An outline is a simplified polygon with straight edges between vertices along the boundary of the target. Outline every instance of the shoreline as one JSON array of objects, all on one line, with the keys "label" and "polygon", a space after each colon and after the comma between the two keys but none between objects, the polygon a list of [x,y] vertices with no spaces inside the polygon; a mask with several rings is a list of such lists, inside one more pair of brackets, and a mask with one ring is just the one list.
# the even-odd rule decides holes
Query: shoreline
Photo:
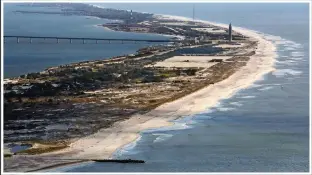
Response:
[{"label": "shoreline", "polygon": [[[70,144],[70,147],[59,151],[45,154],[46,155],[60,154],[66,156],[66,154],[71,152],[78,153],[71,157],[80,158],[97,158],[97,156],[101,158],[111,158],[116,151],[123,149],[125,146],[134,142],[140,137],[140,133],[145,130],[166,127],[173,125],[175,120],[182,117],[199,113],[215,106],[220,100],[229,98],[240,90],[247,88],[266,74],[274,70],[275,58],[277,54],[275,52],[276,48],[273,43],[265,39],[259,34],[251,30],[239,27],[233,27],[233,30],[258,41],[258,45],[256,50],[256,54],[251,57],[246,66],[241,68],[228,78],[218,83],[204,87],[204,88],[171,102],[163,104],[155,109],[143,115],[135,115],[127,120],[115,123],[112,127],[100,130],[94,134],[80,139]],[[160,17],[188,21],[192,19],[183,17],[167,15],[156,15]],[[214,25],[221,27],[227,27],[226,24],[212,22],[201,20],[196,20],[196,21]],[[66,166],[64,164],[53,166],[53,168]],[[51,168],[39,168],[38,170],[51,169]]]},{"label": "shoreline", "polygon": [[[179,35],[174,35],[164,34],[154,33],[150,33],[146,32],[148,33],[133,32],[126,32],[127,33],[143,34],[151,34],[157,36],[161,36],[170,38],[174,38],[175,37],[180,39],[182,40],[186,37]],[[118,32],[124,32],[126,31],[117,31],[113,30],[108,27],[104,26],[101,24],[96,24],[92,26],[96,27],[100,27],[107,31]]]}]

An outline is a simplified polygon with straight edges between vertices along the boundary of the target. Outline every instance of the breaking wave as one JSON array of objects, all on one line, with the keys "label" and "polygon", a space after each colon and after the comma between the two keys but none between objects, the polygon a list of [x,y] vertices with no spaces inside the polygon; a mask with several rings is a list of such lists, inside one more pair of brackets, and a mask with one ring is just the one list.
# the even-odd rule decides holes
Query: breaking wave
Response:
[{"label": "breaking wave", "polygon": [[289,77],[289,75],[292,76],[297,76],[303,73],[300,71],[289,69],[279,69],[275,71],[271,74],[277,77],[278,78],[284,77],[288,75]]},{"label": "breaking wave", "polygon": [[158,137],[152,142],[154,143],[161,142],[167,140],[173,136],[172,134],[157,133],[153,133],[155,134],[151,134]]},{"label": "breaking wave", "polygon": [[302,52],[295,51],[297,52],[291,52],[291,56],[294,57],[303,57],[304,55],[304,53]]},{"label": "breaking wave", "polygon": [[269,90],[273,88],[272,86],[266,86],[268,87],[264,87],[257,90],[263,91],[268,90]]},{"label": "breaking wave", "polygon": [[138,135],[140,136],[134,141],[122,147],[121,148],[114,152],[113,157],[118,157],[124,154],[128,154],[130,153],[134,154],[136,153],[133,149],[142,138],[142,135]]},{"label": "breaking wave", "polygon": [[243,96],[238,98],[247,99],[251,99],[257,97],[255,96]]},{"label": "breaking wave", "polygon": [[238,106],[239,107],[243,105],[242,103],[238,102],[230,102],[229,104],[233,105],[234,106]]},{"label": "breaking wave", "polygon": [[298,64],[296,60],[295,62],[292,58],[292,60],[278,61],[277,59],[276,63],[278,64],[285,65],[289,65],[289,66],[293,65],[297,65]]},{"label": "breaking wave", "polygon": [[237,108],[225,107],[220,107],[218,108],[217,109],[217,110],[223,112],[235,110]]}]

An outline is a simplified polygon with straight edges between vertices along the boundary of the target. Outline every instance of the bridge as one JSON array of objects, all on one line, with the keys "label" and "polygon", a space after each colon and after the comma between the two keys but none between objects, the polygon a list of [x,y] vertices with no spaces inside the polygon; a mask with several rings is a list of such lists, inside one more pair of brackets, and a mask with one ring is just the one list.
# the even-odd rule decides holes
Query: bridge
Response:
[{"label": "bridge", "polygon": [[69,43],[73,43],[73,41],[79,41],[84,44],[88,42],[86,41],[92,41],[99,45],[100,41],[106,41],[109,43],[111,43],[113,41],[122,42],[120,43],[128,42],[132,42],[136,43],[139,42],[156,43],[160,43],[177,42],[181,42],[180,40],[166,39],[162,40],[152,39],[126,39],[106,38],[97,38],[69,37],[65,37],[37,36],[21,36],[5,35],[4,37],[3,35],[4,43],[6,43],[10,38],[11,40],[9,41],[15,40],[16,43],[20,43],[21,41],[22,40],[27,42],[28,43],[33,43],[34,40],[39,41],[37,40],[42,40],[44,41],[49,40],[53,40],[55,44],[56,43],[60,43],[60,41],[62,41],[66,40],[68,44]]}]

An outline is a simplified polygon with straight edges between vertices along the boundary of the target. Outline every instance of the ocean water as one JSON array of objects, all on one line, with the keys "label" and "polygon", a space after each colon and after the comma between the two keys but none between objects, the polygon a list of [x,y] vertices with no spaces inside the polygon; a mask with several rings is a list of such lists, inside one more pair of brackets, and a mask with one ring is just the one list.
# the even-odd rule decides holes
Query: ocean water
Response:
[{"label": "ocean water", "polygon": [[[76,172],[232,172],[309,172],[309,66],[310,62],[309,53],[309,11],[308,4],[218,4],[206,4],[196,4],[196,18],[206,20],[227,23],[232,22],[233,25],[255,30],[276,44],[278,56],[275,65],[276,70],[265,75],[248,88],[241,90],[229,99],[222,99],[218,105],[193,116],[187,116],[174,121],[174,126],[143,131],[140,138],[135,142],[129,144],[113,153],[115,158],[128,159],[126,158],[146,160],[144,164],[86,163],[54,169],[49,171]],[[177,15],[191,17],[192,11],[192,4],[96,4],[102,6],[165,14]]]},{"label": "ocean water", "polygon": [[[128,43],[122,44],[114,42],[110,44],[106,43],[98,44],[83,44],[78,41],[71,44],[68,42],[62,41],[58,44],[54,44],[46,42],[42,43],[34,41],[31,45],[28,41],[21,40],[19,44],[9,39],[4,45],[4,77],[14,77],[26,73],[42,71],[48,67],[82,61],[91,60],[105,59],[110,57],[133,53],[140,48],[152,44],[146,43]],[[83,16],[74,16],[31,14],[14,13],[15,10],[31,10],[54,11],[60,11],[56,8],[38,7],[22,7],[15,4],[4,4],[4,35],[48,36],[71,37],[109,38],[131,38],[140,39],[144,38],[153,39],[161,39],[168,38],[160,35],[119,32],[112,31],[96,26],[99,24],[104,24],[112,21],[104,19],[100,19]]]}]

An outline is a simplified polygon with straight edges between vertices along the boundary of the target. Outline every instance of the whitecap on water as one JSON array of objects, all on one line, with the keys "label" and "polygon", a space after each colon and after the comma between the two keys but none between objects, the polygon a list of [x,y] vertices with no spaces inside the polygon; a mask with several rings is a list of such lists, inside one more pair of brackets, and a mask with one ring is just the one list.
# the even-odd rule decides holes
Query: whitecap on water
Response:
[{"label": "whitecap on water", "polygon": [[239,107],[243,105],[242,103],[238,102],[230,102],[229,104],[233,105],[234,106],[238,106]]},{"label": "whitecap on water", "polygon": [[276,60],[277,65],[278,64],[287,65],[296,65],[297,63],[297,62],[293,60],[289,60],[281,61]]},{"label": "whitecap on water", "polygon": [[297,49],[293,47],[285,47],[284,50],[290,51],[295,50]]},{"label": "whitecap on water", "polygon": [[301,48],[303,48],[303,46],[301,44],[291,41],[283,39],[281,40],[280,40],[274,43],[276,44],[285,46],[284,47],[283,49],[279,49],[279,51],[292,51],[297,50]]},{"label": "whitecap on water", "polygon": [[248,99],[255,98],[257,96],[243,96],[241,97],[238,98]]},{"label": "whitecap on water", "polygon": [[56,130],[68,130],[68,125],[64,124],[50,124],[52,125],[45,126],[45,130],[47,131]]},{"label": "whitecap on water", "polygon": [[272,86],[266,86],[268,87],[264,87],[257,90],[263,91],[268,90],[269,90],[273,88]]},{"label": "whitecap on water", "polygon": [[264,85],[257,84],[253,84],[248,87],[250,88],[255,88],[263,86]]},{"label": "whitecap on water", "polygon": [[213,117],[209,117],[207,114],[212,112],[219,111],[223,112],[226,111],[235,110],[235,108],[227,107],[224,106],[222,102],[218,102],[214,107],[204,113],[200,114],[197,115],[200,116],[204,116],[210,119]]},{"label": "whitecap on water", "polygon": [[155,140],[154,139],[153,143],[161,142],[166,140],[172,137],[174,135],[170,134],[159,133],[155,133],[151,135],[157,136]]},{"label": "whitecap on water", "polygon": [[283,77],[287,75],[297,76],[298,75],[302,74],[302,72],[300,71],[289,69],[279,69],[275,71],[271,74],[279,78]]},{"label": "whitecap on water", "polygon": [[303,58],[301,57],[293,57],[289,59],[297,61],[303,60]]},{"label": "whitecap on water", "polygon": [[295,49],[303,48],[302,44],[297,43],[293,42],[291,45],[292,48],[297,48]]},{"label": "whitecap on water", "polygon": [[281,45],[288,46],[298,46],[298,42],[297,44],[296,42],[284,39],[280,40],[279,44]]},{"label": "whitecap on water", "polygon": [[235,110],[235,108],[227,107],[220,107],[218,108],[217,109],[217,110],[223,112]]},{"label": "whitecap on water", "polygon": [[278,42],[278,41],[282,41],[285,39],[281,38],[283,37],[277,36],[266,34],[264,34],[264,38],[267,40]]},{"label": "whitecap on water", "polygon": [[295,51],[297,52],[291,52],[291,56],[294,57],[303,57],[304,55],[304,53],[302,52]]}]

